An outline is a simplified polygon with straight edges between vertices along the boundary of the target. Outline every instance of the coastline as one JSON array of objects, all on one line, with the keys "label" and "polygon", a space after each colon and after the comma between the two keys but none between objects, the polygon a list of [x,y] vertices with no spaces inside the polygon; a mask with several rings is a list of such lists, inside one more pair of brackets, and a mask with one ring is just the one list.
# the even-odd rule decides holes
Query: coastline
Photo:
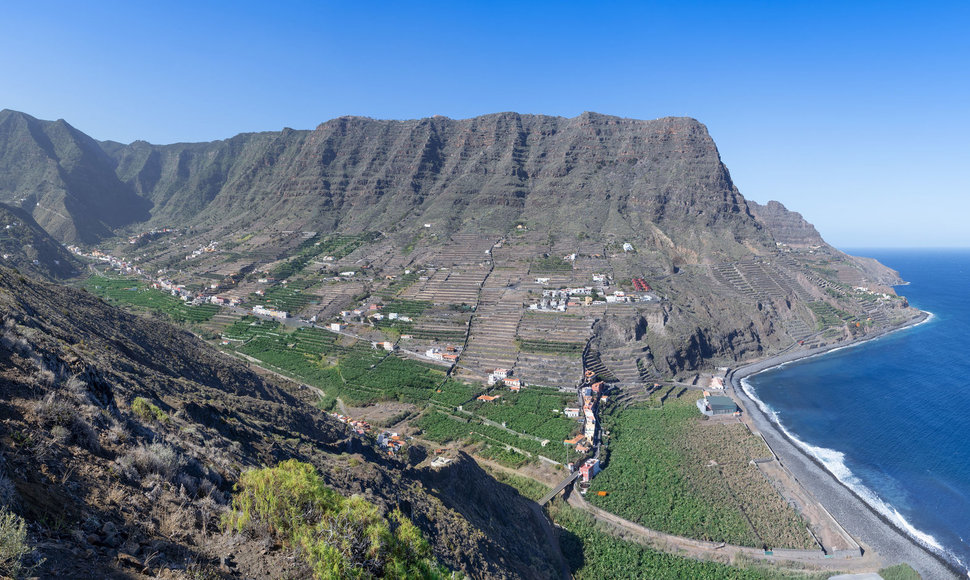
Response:
[{"label": "coastline", "polygon": [[876,509],[855,491],[845,484],[817,458],[803,448],[804,443],[795,439],[771,416],[767,414],[760,401],[750,397],[741,384],[743,379],[776,367],[863,344],[901,330],[908,329],[931,320],[933,315],[922,310],[920,315],[900,325],[860,339],[810,349],[789,351],[734,369],[729,375],[729,382],[737,398],[743,402],[749,417],[764,437],[778,458],[800,483],[848,532],[865,546],[872,549],[890,565],[903,562],[909,563],[924,578],[965,578],[966,572],[943,556],[932,551],[906,530]]}]

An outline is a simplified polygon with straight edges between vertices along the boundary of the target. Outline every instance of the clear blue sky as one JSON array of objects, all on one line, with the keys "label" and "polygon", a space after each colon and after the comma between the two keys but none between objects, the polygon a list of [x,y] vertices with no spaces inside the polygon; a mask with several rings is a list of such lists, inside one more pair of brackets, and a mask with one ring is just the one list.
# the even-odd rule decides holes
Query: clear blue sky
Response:
[{"label": "clear blue sky", "polygon": [[500,111],[574,116],[586,110],[629,117],[693,116],[707,125],[742,194],[756,201],[778,200],[804,215],[836,246],[970,246],[970,26],[970,2],[520,2],[129,2],[32,2],[6,2],[0,20],[0,107],[23,111],[43,119],[63,118],[97,139],[163,143],[227,138],[239,132],[311,127],[336,116],[350,114],[399,119],[439,114],[459,118]]}]

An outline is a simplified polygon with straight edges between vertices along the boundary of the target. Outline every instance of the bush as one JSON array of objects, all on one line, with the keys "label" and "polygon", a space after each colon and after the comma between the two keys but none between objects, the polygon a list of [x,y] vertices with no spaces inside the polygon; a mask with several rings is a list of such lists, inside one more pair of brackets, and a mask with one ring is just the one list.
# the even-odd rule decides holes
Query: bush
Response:
[{"label": "bush", "polygon": [[168,422],[168,415],[158,407],[143,397],[136,397],[132,403],[131,407],[132,411],[144,421],[148,421],[155,420],[161,422]]},{"label": "bush", "polygon": [[19,578],[28,571],[24,564],[24,560],[32,551],[27,542],[26,525],[24,520],[19,516],[11,512],[5,507],[0,507],[0,575],[6,577]]},{"label": "bush", "polygon": [[118,467],[129,477],[136,480],[138,475],[143,476],[151,474],[156,474],[166,480],[171,480],[183,464],[183,459],[174,449],[162,443],[153,443],[147,446],[143,444],[129,452],[118,460]]},{"label": "bush", "polygon": [[397,509],[384,518],[376,506],[359,496],[346,498],[324,484],[313,466],[294,460],[287,460],[275,467],[248,471],[241,475],[232,504],[232,510],[224,519],[224,526],[233,531],[257,534],[270,533],[297,547],[318,578],[439,578],[449,574],[433,562],[429,545],[415,526]]},{"label": "bush", "polygon": [[72,441],[78,445],[91,451],[96,452],[101,448],[98,436],[82,415],[76,405],[58,396],[53,392],[41,402],[37,404],[36,413],[43,425],[51,430],[52,436],[64,442]]}]

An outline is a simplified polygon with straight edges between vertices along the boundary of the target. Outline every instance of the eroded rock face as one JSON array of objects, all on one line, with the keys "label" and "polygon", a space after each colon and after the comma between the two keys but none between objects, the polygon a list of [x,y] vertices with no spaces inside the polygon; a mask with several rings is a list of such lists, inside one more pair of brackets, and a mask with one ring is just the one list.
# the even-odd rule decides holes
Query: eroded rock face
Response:
[{"label": "eroded rock face", "polygon": [[806,221],[799,213],[788,210],[782,203],[773,200],[764,205],[759,204],[751,200],[747,200],[748,207],[753,215],[768,229],[776,242],[799,248],[822,245],[824,241],[813,225]]}]

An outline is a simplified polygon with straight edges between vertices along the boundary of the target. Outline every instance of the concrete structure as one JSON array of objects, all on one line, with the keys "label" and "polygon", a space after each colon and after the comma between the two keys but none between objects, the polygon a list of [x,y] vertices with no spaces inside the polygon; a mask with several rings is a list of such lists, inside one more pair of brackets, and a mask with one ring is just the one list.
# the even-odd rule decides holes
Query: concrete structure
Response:
[{"label": "concrete structure", "polygon": [[737,405],[730,397],[718,395],[714,395],[697,400],[697,406],[701,413],[710,417],[721,415],[729,415],[738,411]]}]

